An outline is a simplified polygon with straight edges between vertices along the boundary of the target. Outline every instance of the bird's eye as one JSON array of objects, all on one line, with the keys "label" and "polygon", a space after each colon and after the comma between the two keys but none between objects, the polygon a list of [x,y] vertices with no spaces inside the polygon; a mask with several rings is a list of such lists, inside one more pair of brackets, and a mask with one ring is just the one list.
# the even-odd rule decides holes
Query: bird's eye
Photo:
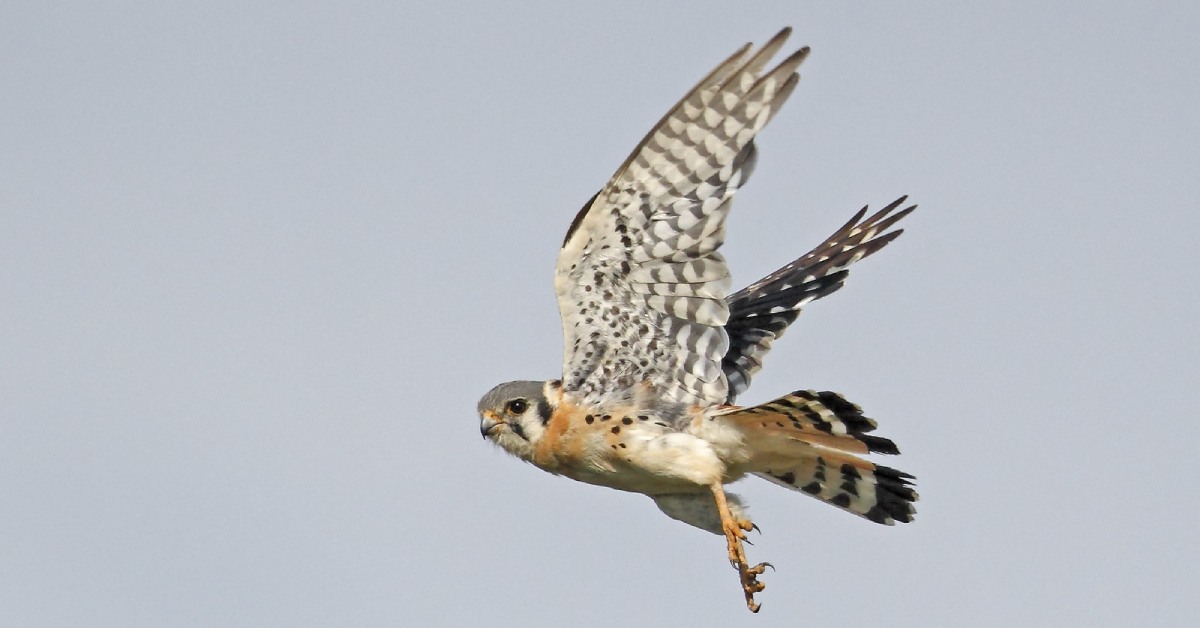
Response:
[{"label": "bird's eye", "polygon": [[511,414],[518,415],[523,414],[528,408],[528,402],[524,399],[515,399],[508,402],[506,410]]}]

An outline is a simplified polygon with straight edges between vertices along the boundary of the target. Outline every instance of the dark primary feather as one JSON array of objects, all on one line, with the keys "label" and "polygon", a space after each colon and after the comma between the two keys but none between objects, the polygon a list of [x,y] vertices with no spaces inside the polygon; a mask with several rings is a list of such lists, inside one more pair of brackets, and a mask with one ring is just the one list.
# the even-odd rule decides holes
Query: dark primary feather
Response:
[{"label": "dark primary feather", "polygon": [[721,365],[729,384],[727,403],[734,403],[737,396],[748,388],[752,377],[762,366],[762,360],[772,344],[798,316],[803,305],[837,291],[844,285],[850,264],[876,252],[900,235],[904,230],[885,231],[915,209],[915,205],[896,211],[906,200],[905,195],[863,221],[867,208],[862,208],[844,225],[811,251],[760,280],[726,298],[731,314],[724,328],[729,338],[729,346]]}]

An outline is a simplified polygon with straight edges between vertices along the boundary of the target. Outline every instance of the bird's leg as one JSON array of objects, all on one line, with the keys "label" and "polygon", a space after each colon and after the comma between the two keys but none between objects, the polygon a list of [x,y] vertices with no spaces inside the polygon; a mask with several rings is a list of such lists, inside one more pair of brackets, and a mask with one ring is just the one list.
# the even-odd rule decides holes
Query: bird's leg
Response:
[{"label": "bird's leg", "polygon": [[748,609],[757,613],[760,605],[754,601],[754,594],[763,590],[766,586],[757,580],[757,576],[763,572],[768,563],[761,563],[753,567],[749,566],[746,560],[743,543],[746,532],[755,528],[749,520],[735,518],[729,508],[722,483],[715,483],[710,488],[713,494],[727,544],[730,563],[738,570]]}]

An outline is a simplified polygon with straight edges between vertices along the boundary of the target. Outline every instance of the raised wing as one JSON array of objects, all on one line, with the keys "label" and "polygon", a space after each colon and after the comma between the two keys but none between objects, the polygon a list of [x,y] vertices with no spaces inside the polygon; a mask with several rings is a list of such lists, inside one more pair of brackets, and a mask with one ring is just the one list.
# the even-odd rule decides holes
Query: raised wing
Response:
[{"label": "raised wing", "polygon": [[730,274],[719,252],[731,199],[753,169],[755,150],[752,141],[788,97],[798,81],[796,69],[809,51],[804,47],[764,74],[766,63],[783,45],[791,29],[784,29],[753,55],[748,44],[718,66],[658,122],[600,192],[577,214],[558,257],[555,282],[564,330],[564,390],[592,400],[606,399],[648,385],[680,403],[711,405],[727,399],[727,384],[720,362],[729,344],[724,327],[730,315],[725,299]]},{"label": "raised wing", "polygon": [[895,212],[908,198],[902,197],[865,220],[866,206],[857,212],[847,223],[812,250],[791,263],[727,298],[730,315],[725,325],[729,346],[720,366],[728,382],[728,396],[725,402],[731,404],[749,387],[751,378],[762,366],[762,360],[772,344],[798,316],[802,307],[809,302],[835,292],[843,286],[851,264],[876,252],[900,235],[904,230],[886,231],[894,224],[915,209],[915,204]]}]

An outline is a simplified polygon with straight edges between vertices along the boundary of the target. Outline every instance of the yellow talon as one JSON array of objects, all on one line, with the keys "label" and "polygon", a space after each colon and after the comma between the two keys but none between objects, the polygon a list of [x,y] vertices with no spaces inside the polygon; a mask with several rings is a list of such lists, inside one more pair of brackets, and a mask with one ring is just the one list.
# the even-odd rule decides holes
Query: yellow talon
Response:
[{"label": "yellow talon", "polygon": [[757,576],[764,572],[769,563],[760,563],[752,567],[747,564],[743,543],[746,537],[745,533],[756,528],[749,520],[737,520],[729,510],[723,487],[718,483],[711,487],[727,542],[728,555],[731,565],[738,570],[748,609],[756,614],[761,606],[754,600],[754,595],[765,588],[765,584],[758,581]]}]

